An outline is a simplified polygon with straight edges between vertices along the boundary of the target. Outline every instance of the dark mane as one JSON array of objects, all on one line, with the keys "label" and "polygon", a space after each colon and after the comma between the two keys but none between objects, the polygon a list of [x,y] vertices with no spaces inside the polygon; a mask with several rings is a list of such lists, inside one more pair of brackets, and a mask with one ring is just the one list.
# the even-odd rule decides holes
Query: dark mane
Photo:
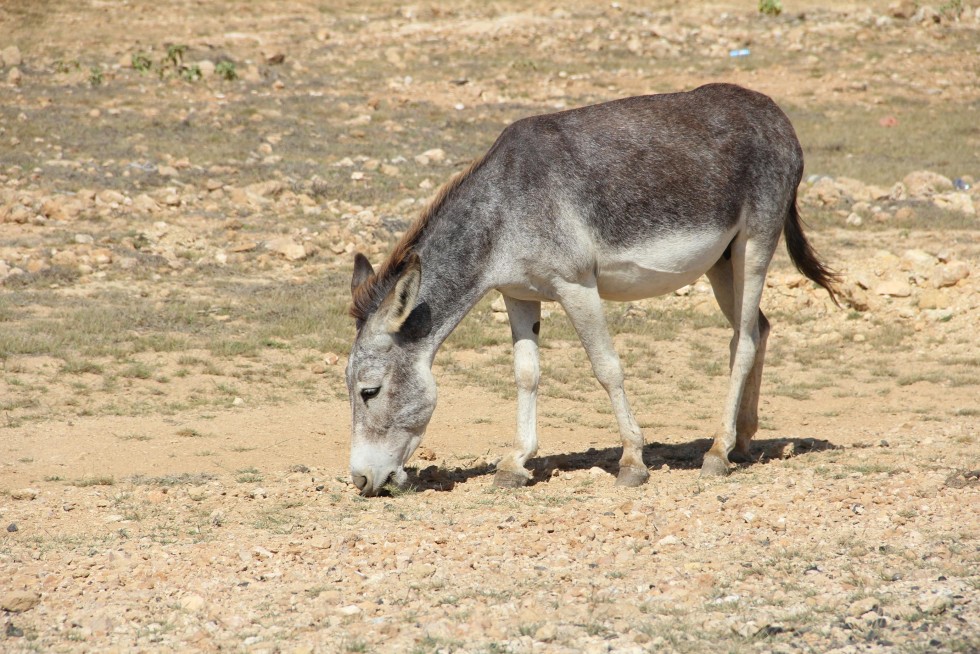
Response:
[{"label": "dark mane", "polygon": [[397,279],[410,255],[414,250],[433,217],[441,210],[451,196],[467,178],[485,162],[486,155],[475,160],[466,168],[452,177],[447,183],[442,186],[431,203],[426,207],[399,240],[390,254],[374,274],[353,290],[353,299],[348,313],[360,323],[366,320],[377,308],[383,298]]}]

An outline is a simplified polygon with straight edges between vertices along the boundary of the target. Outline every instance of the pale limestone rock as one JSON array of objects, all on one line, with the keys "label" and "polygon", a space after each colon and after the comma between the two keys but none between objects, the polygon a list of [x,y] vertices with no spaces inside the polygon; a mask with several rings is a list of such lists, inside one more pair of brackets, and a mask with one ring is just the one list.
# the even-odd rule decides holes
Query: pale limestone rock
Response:
[{"label": "pale limestone rock", "polygon": [[194,594],[190,594],[181,598],[180,603],[180,607],[184,610],[190,613],[198,613],[204,608],[206,603],[202,596]]},{"label": "pale limestone rock", "polygon": [[962,192],[951,192],[933,196],[933,204],[942,209],[962,213],[969,216],[976,216],[977,212],[972,198],[968,193]]},{"label": "pale limestone rock", "polygon": [[953,185],[951,180],[944,176],[934,172],[926,170],[910,172],[903,180],[903,182],[907,189],[908,195],[913,198],[928,198],[936,194],[953,190]]},{"label": "pale limestone rock", "polygon": [[949,307],[949,300],[947,296],[937,289],[923,289],[919,294],[917,300],[918,307],[923,310],[932,309],[944,309]]},{"label": "pale limestone rock", "polygon": [[3,49],[0,53],[0,59],[2,59],[2,65],[8,67],[16,67],[21,65],[23,60],[19,48],[14,44]]},{"label": "pale limestone rock", "polygon": [[280,237],[267,241],[265,244],[266,249],[279,254],[291,261],[297,261],[306,258],[308,255],[307,251],[303,244],[297,243],[290,237]]},{"label": "pale limestone rock", "polygon": [[950,263],[938,266],[934,269],[931,278],[934,287],[939,288],[953,286],[970,275],[970,269],[968,263],[961,261],[950,262]]},{"label": "pale limestone rock", "polygon": [[17,500],[33,500],[37,498],[39,494],[39,490],[34,488],[22,488],[10,492],[10,498]]},{"label": "pale limestone rock", "polygon": [[0,609],[13,613],[20,613],[28,611],[32,609],[40,603],[40,595],[32,591],[12,591],[5,594],[0,601]]},{"label": "pale limestone rock", "polygon": [[909,297],[911,294],[911,287],[907,282],[900,280],[886,280],[878,284],[875,288],[875,292],[879,295],[894,297]]}]

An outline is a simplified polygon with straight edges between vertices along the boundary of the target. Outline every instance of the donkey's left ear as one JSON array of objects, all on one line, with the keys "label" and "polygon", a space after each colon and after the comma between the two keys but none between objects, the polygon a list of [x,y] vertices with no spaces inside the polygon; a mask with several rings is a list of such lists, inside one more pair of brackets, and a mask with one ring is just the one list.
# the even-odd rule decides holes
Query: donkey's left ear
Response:
[{"label": "donkey's left ear", "polygon": [[354,267],[351,284],[351,290],[352,294],[370,277],[375,274],[374,270],[369,261],[364,255],[359,252],[355,254],[354,263]]},{"label": "donkey's left ear", "polygon": [[394,287],[382,303],[379,313],[384,317],[386,330],[393,335],[399,331],[415,307],[421,282],[422,274],[421,261],[417,254],[413,252],[407,257]]}]

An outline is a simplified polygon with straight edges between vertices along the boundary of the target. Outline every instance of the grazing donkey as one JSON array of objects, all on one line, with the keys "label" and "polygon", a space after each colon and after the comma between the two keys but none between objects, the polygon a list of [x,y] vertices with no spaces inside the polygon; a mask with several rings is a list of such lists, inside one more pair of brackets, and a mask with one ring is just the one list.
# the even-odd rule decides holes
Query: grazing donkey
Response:
[{"label": "grazing donkey", "polygon": [[518,398],[516,447],[497,464],[496,486],[519,487],[530,479],[524,463],[537,451],[536,398],[539,377],[538,344],[542,300],[562,304],[586,350],[596,376],[611,398],[623,445],[617,485],[637,486],[650,477],[642,457],[643,439],[624,392],[624,375],[607,328],[601,298],[626,301],[666,294],[707,275],[720,308],[734,329],[730,350],[731,379],[720,428],[704,458],[701,475],[725,475],[731,451],[745,456],[757,427],[757,405],[769,323],[759,309],[765,276],[782,232],[795,267],[835,297],[836,275],[819,261],[804,235],[795,203],[803,168],[801,147],[786,116],[769,97],[730,84],[709,84],[689,92],[636,97],[520,120],[507,127],[485,155],[445,185],[376,272],[362,254],[355,255],[351,311],[358,329],[346,372],[352,410],[351,475],[363,495],[375,495],[389,480],[401,485],[408,479],[403,467],[420,442],[437,400],[431,365],[437,349],[468,312],[492,288],[503,294],[512,330]]}]

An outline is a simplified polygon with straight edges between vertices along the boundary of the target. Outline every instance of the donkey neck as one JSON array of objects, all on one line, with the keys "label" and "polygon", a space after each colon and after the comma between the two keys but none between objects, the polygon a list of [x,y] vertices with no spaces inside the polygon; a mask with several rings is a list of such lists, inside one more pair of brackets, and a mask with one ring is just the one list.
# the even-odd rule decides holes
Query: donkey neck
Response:
[{"label": "donkey neck", "polygon": [[415,248],[421,258],[423,274],[418,303],[427,306],[431,319],[431,330],[428,337],[434,353],[476,303],[495,285],[492,274],[494,249],[493,231],[490,226],[492,221],[479,214],[460,200],[442,208],[431,220]]}]

